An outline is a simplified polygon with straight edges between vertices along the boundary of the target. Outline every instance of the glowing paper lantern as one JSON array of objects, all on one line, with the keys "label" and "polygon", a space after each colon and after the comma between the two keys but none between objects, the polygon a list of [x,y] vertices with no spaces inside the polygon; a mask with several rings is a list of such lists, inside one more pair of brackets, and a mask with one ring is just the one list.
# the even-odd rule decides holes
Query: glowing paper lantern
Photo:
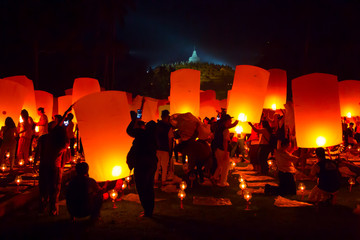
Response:
[{"label": "glowing paper lantern", "polygon": [[138,111],[136,110],[141,109],[143,100],[144,97],[139,95],[137,95],[133,100],[131,106],[130,104],[130,109],[133,111]]},{"label": "glowing paper lantern", "polygon": [[24,86],[27,91],[25,94],[25,98],[23,107],[22,108],[27,110],[29,114],[29,116],[33,118],[33,119],[38,117],[37,113],[35,97],[33,81],[27,78],[26,76],[22,75],[20,76],[14,76],[5,78],[3,79],[8,80],[16,82]]},{"label": "glowing paper lantern", "polygon": [[126,134],[126,129],[130,121],[129,108],[125,92],[115,91],[106,91],[92,94],[91,94],[80,99],[75,103],[74,108],[78,121],[79,128],[81,133],[82,140],[86,161],[90,165],[89,174],[97,181],[101,181],[114,180],[127,177],[130,172],[126,163],[126,158],[127,154],[130,149],[133,139]]},{"label": "glowing paper lantern", "polygon": [[27,91],[24,86],[16,82],[2,79],[0,79],[0,128],[5,125],[5,120],[8,116],[12,118],[16,124],[19,118],[20,113],[22,109]]},{"label": "glowing paper lantern", "polygon": [[71,95],[68,95],[64,96],[58,97],[58,114],[63,115],[67,109],[71,106],[72,102],[72,97]]},{"label": "glowing paper lantern", "polygon": [[350,118],[356,116],[360,116],[360,81],[352,80],[347,80],[339,82],[339,93],[341,112],[341,116]]},{"label": "glowing paper lantern", "polygon": [[73,90],[71,87],[70,89],[66,89],[65,91],[65,95],[72,95]]},{"label": "glowing paper lantern", "polygon": [[82,77],[84,78],[76,78],[74,81],[72,92],[72,103],[74,103],[80,98],[92,93],[100,92],[100,87],[99,83],[97,79]]},{"label": "glowing paper lantern", "polygon": [[[53,112],[53,95],[49,93],[44,91],[36,90],[35,93],[36,104],[37,108],[42,107],[44,108],[45,112],[45,113],[48,117],[49,121],[51,119]],[[37,116],[35,119],[39,120],[40,116]]]},{"label": "glowing paper lantern", "polygon": [[223,99],[219,101],[220,108],[228,109],[227,108],[227,104],[228,100],[227,99]]},{"label": "glowing paper lantern", "polygon": [[297,144],[299,147],[308,148],[333,146],[342,143],[342,128],[340,114],[339,94],[337,77],[329,74],[314,73],[312,74],[305,75],[292,80],[292,84],[295,118],[295,125]]},{"label": "glowing paper lantern", "polygon": [[287,87],[287,78],[286,71],[279,69],[272,69],[268,70],[270,73],[267,91],[263,108],[267,109],[271,109],[275,111],[277,109],[284,109],[284,104],[286,103]]},{"label": "glowing paper lantern", "polygon": [[171,73],[170,80],[170,110],[171,114],[180,113],[184,113],[191,112],[195,116],[199,116],[200,94],[200,71],[189,69],[181,69]]},{"label": "glowing paper lantern", "polygon": [[269,77],[269,72],[261,68],[255,66],[245,65],[240,65],[236,67],[233,85],[230,95],[228,92],[228,108],[227,110],[228,114],[239,120],[239,124],[243,129],[244,133],[251,133],[251,128],[247,122],[253,122],[257,123],[260,121],[261,115],[263,108],[264,101],[267,90],[267,86]]},{"label": "glowing paper lantern", "polygon": [[158,109],[158,100],[153,98],[148,97],[144,97],[145,101],[144,103],[142,117],[143,121],[148,122],[152,120],[156,121],[157,120],[159,116]]},{"label": "glowing paper lantern", "polygon": [[200,115],[199,115],[201,119],[204,119],[205,117],[209,117],[209,118],[218,116],[217,115],[217,109],[219,112],[220,108],[220,105],[218,100],[216,100],[216,92],[213,90],[205,90],[207,91],[200,92]]}]

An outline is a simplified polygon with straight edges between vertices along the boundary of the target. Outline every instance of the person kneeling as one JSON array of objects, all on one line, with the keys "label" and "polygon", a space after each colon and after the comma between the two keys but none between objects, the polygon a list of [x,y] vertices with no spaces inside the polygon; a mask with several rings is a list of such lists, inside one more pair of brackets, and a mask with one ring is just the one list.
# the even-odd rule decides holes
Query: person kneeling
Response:
[{"label": "person kneeling", "polygon": [[98,220],[100,217],[100,211],[102,204],[103,199],[104,199],[102,190],[94,179],[90,178],[88,174],[89,167],[87,163],[82,162],[75,165],[77,175],[70,182],[67,189],[66,196],[66,200],[67,208],[73,221],[75,217],[76,218],[81,218],[89,216],[91,217],[91,220]]}]

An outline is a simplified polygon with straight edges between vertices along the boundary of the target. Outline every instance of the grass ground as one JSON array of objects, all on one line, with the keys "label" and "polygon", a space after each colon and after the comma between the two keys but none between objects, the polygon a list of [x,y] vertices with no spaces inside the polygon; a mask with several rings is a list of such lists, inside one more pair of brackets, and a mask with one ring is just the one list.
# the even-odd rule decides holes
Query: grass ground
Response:
[{"label": "grass ground", "polygon": [[[119,208],[113,209],[110,200],[104,202],[102,209],[102,221],[92,226],[87,220],[80,220],[74,223],[70,222],[68,214],[64,205],[60,205],[60,215],[53,217],[37,214],[36,202],[31,202],[27,207],[0,219],[0,239],[265,239],[360,239],[360,216],[353,214],[353,210],[360,201],[360,187],[355,185],[350,193],[345,180],[338,195],[337,204],[333,206],[290,208],[279,208],[274,205],[274,197],[254,193],[250,211],[245,211],[246,201],[236,194],[239,189],[236,175],[232,175],[229,180],[230,188],[209,187],[196,185],[191,189],[186,190],[187,196],[184,202],[184,209],[180,209],[180,201],[175,193],[165,193],[156,188],[156,198],[165,199],[156,203],[153,219],[139,217],[142,210],[141,205],[134,202],[122,201],[116,203]],[[232,206],[198,206],[192,204],[192,196],[208,196],[228,198],[232,201]],[[307,188],[310,189],[315,183],[306,182]],[[128,191],[134,192],[134,188]]]}]

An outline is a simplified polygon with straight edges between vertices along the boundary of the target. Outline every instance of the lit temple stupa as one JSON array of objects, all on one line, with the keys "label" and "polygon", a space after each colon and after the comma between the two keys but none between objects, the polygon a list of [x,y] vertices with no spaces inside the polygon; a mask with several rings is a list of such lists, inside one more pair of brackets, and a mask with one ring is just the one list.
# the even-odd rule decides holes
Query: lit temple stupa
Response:
[{"label": "lit temple stupa", "polygon": [[196,63],[200,62],[200,59],[197,55],[195,48],[194,49],[192,56],[189,58],[189,63]]}]

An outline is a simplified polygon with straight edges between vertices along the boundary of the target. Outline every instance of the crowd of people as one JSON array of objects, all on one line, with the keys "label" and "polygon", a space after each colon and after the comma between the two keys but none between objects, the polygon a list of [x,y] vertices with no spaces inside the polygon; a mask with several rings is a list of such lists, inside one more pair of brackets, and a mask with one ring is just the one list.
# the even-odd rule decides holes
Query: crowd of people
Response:
[{"label": "crowd of people", "polygon": [[[201,185],[207,177],[214,186],[225,188],[229,186],[228,177],[230,166],[230,161],[241,161],[251,163],[258,175],[269,175],[268,159],[274,159],[276,164],[279,183],[279,187],[265,186],[265,194],[277,194],[283,196],[296,195],[296,184],[295,173],[299,170],[305,170],[306,159],[313,153],[315,149],[297,149],[294,130],[285,128],[285,111],[273,113],[263,112],[260,123],[248,123],[252,130],[251,134],[235,133],[231,130],[238,124],[223,108],[217,118],[205,118],[201,121],[190,114],[171,114],[168,110],[161,111],[161,119],[157,123],[153,121],[145,123],[134,111],[130,112],[131,120],[126,131],[134,140],[127,157],[127,163],[130,169],[134,169],[134,175],[136,187],[146,217],[151,217],[154,209],[154,187],[162,187],[170,183],[174,176],[174,169],[175,161],[183,162],[184,166],[184,171],[188,179],[197,180]],[[61,187],[64,164],[76,153],[74,146],[77,141],[76,127],[72,121],[74,116],[70,113],[71,107],[62,115],[55,115],[50,124],[43,108],[38,108],[39,122],[34,122],[25,109],[21,111],[21,120],[17,127],[14,122],[9,116],[5,122],[5,126],[1,128],[1,134],[2,142],[0,150],[0,164],[5,162],[5,153],[9,152],[10,174],[22,158],[29,165],[29,156],[34,156],[34,166],[39,165],[40,211],[44,211],[48,204],[50,215],[57,215],[59,210],[57,204]],[[92,219],[99,219],[102,201],[108,198],[107,186],[100,187],[88,174],[89,166],[84,162],[76,164],[77,176],[71,181],[66,192],[67,208],[72,217],[82,217],[90,215]],[[327,158],[323,148],[319,148],[315,151],[318,162],[311,171],[309,175],[319,178],[318,183],[309,196],[309,201],[325,201],[333,197],[340,187],[339,182],[340,177],[337,162]],[[344,140],[345,144],[356,146],[360,135],[350,122],[349,127],[344,128]]]}]

